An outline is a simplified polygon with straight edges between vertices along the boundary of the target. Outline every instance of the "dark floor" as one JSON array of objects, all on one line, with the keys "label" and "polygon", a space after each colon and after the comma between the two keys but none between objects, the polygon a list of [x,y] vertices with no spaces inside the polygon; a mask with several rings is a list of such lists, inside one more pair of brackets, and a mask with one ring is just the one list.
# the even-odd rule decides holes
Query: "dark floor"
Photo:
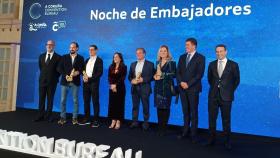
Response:
[{"label": "dark floor", "polygon": [[[50,123],[46,122],[36,123],[32,122],[32,120],[36,114],[36,111],[23,109],[18,109],[16,112],[0,113],[0,129],[4,129],[10,131],[14,131],[25,132],[29,134],[36,134],[40,136],[54,137],[55,139],[64,138],[71,140],[81,141],[94,143],[98,145],[101,144],[110,145],[111,147],[110,153],[117,147],[122,147],[123,151],[132,148],[134,154],[138,150],[143,150],[143,158],[183,158],[187,157],[200,158],[224,158],[222,157],[231,158],[241,157],[248,158],[256,158],[260,157],[271,158],[277,158],[280,154],[280,139],[276,138],[263,137],[240,134],[233,134],[232,141],[233,149],[230,151],[225,150],[223,144],[223,139],[219,137],[217,144],[213,147],[206,147],[202,145],[207,137],[207,130],[199,130],[200,142],[197,144],[192,144],[188,139],[180,140],[177,139],[177,135],[181,128],[174,126],[170,127],[167,135],[162,137],[158,135],[155,124],[151,125],[150,131],[146,132],[142,131],[140,128],[132,130],[127,127],[127,125],[123,125],[119,131],[108,129],[108,120],[104,119],[102,121],[103,123],[101,127],[97,128],[91,128],[88,126],[72,126],[70,123],[62,127],[56,124],[56,122]],[[37,156],[27,155],[10,151],[0,150],[0,157],[3,158],[9,157],[10,158],[18,157],[22,158],[24,157],[28,158]]]}]

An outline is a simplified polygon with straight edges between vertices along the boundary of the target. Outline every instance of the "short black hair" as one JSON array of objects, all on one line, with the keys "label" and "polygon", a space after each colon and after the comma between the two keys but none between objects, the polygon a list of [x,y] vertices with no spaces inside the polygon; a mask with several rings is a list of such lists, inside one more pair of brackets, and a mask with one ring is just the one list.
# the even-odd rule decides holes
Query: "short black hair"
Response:
[{"label": "short black hair", "polygon": [[227,48],[225,44],[219,44],[217,45],[216,45],[215,49],[217,49],[219,47],[223,47],[225,50],[226,52]]},{"label": "short black hair", "polygon": [[186,39],[186,42],[190,42],[197,47],[197,40],[195,38],[191,37],[191,38]]},{"label": "short black hair", "polygon": [[71,44],[75,44],[76,47],[79,48],[79,44],[76,42],[71,42]]},{"label": "short black hair", "polygon": [[93,44],[88,47],[92,47],[96,50],[98,50],[98,47],[95,45]]},{"label": "short black hair", "polygon": [[146,54],[146,50],[143,48],[137,48],[136,51],[141,50],[142,50],[144,54]]}]

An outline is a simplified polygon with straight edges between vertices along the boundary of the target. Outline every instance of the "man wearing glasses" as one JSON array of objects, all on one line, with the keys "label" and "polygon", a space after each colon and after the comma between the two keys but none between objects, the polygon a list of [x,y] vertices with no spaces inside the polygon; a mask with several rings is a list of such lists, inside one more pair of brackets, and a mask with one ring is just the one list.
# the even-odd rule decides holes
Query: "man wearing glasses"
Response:
[{"label": "man wearing glasses", "polygon": [[[61,56],[57,54],[54,50],[55,46],[55,42],[52,40],[48,40],[46,46],[46,52],[40,55],[39,57],[39,61],[38,61],[40,73],[39,82],[39,107],[38,114],[34,121],[37,122],[45,120],[51,122],[52,122],[52,119],[51,114],[52,116],[53,102],[55,93],[60,74],[57,70],[57,68],[59,64]],[[45,107],[46,97],[47,99],[47,108]]]}]

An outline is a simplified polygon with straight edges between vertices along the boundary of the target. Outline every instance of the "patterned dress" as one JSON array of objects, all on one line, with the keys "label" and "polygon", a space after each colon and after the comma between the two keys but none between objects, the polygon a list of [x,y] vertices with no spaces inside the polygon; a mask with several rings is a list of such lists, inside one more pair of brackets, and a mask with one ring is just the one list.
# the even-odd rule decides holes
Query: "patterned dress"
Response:
[{"label": "patterned dress", "polygon": [[[161,79],[156,81],[155,80],[154,93],[154,106],[160,109],[169,109],[171,104],[172,94],[171,89],[171,85],[174,84],[173,78],[174,80],[176,73],[176,62],[172,61],[168,61],[162,66],[161,67]],[[162,63],[159,61],[157,61],[156,66],[157,68],[157,66]]]}]

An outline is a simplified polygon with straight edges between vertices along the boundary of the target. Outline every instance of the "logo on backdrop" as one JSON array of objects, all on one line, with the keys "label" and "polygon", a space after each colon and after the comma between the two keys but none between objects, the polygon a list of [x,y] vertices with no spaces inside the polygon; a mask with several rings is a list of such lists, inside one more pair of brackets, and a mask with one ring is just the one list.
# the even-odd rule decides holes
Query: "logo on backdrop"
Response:
[{"label": "logo on backdrop", "polygon": [[55,32],[58,31],[58,30],[66,27],[66,21],[57,21],[53,22],[52,30]]},{"label": "logo on backdrop", "polygon": [[67,7],[66,9],[62,4],[48,4],[46,5],[45,6],[45,15],[48,16],[55,16],[60,14],[58,13],[65,12],[67,11]]},{"label": "logo on backdrop", "polygon": [[68,9],[61,4],[46,4],[44,7],[44,13],[42,13],[43,9],[42,10],[42,5],[39,3],[34,3],[30,6],[29,11],[29,13],[30,17],[34,20],[39,19],[42,15],[49,16],[54,16],[59,15],[59,13],[64,12],[68,11],[66,10]]},{"label": "logo on backdrop", "polygon": [[31,32],[35,32],[41,29],[43,29],[47,28],[47,24],[45,23],[29,23],[29,31]]},{"label": "logo on backdrop", "polygon": [[41,4],[39,3],[34,3],[30,6],[29,10],[29,14],[31,18],[35,20],[40,18],[41,16]]}]

